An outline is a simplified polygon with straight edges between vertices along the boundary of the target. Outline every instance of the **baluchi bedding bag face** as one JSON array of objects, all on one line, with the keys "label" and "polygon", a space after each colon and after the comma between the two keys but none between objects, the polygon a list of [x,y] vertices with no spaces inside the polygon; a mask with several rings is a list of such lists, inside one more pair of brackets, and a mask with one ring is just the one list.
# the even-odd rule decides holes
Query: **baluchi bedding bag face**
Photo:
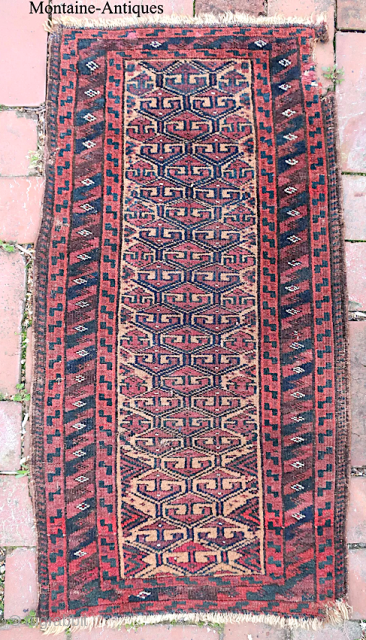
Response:
[{"label": "baluchi bedding bag face", "polygon": [[36,375],[33,398],[33,477],[35,481],[39,538],[39,614],[51,631],[63,617],[89,618],[89,624],[172,620],[199,621],[254,620],[305,625],[348,616],[345,603],[344,522],[346,481],[347,391],[343,264],[334,133],[334,97],[321,98],[312,59],[313,40],[325,37],[325,25],[205,24],[193,19],[185,25],[104,26],[59,26],[50,37],[47,180],[42,228],[37,248]]}]

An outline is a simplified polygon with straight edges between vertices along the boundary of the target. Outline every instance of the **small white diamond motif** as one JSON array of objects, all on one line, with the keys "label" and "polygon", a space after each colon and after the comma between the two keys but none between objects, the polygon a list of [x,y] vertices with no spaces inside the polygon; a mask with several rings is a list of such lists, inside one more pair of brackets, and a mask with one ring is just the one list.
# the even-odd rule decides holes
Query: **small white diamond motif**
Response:
[{"label": "small white diamond motif", "polygon": [[296,513],[292,515],[292,517],[299,521],[300,520],[306,517],[305,516],[305,515],[301,513]]},{"label": "small white diamond motif", "polygon": [[161,43],[157,41],[152,41],[151,43],[151,47],[152,45],[155,49],[156,48],[160,47],[162,43]]},{"label": "small white diamond motif", "polygon": [[77,457],[82,457],[86,455],[86,453],[82,450],[78,450],[74,452],[73,451],[73,455]]},{"label": "small white diamond motif", "polygon": [[79,383],[85,380],[85,377],[82,375],[80,374],[75,377],[75,381]]},{"label": "small white diamond motif", "polygon": [[303,442],[304,440],[305,439],[299,436],[295,436],[291,438],[291,440],[297,443]]},{"label": "small white diamond motif", "polygon": [[87,553],[83,551],[78,551],[74,553],[75,556],[80,557],[87,555]]},{"label": "small white diamond motif", "polygon": [[75,480],[80,483],[84,483],[84,482],[88,481],[88,478],[82,475],[78,477]]},{"label": "small white diamond motif", "polygon": [[89,121],[87,122],[91,122],[97,119],[96,118],[96,117],[90,113],[89,113],[84,116],[84,120]]},{"label": "small white diamond motif", "polygon": [[293,193],[297,192],[297,188],[290,186],[284,189],[284,190],[288,195],[295,194]]},{"label": "small white diamond motif", "polygon": [[84,92],[88,97],[94,97],[100,93],[98,90],[89,89]]},{"label": "small white diamond motif", "polygon": [[90,259],[91,257],[90,255],[86,254],[79,254],[77,257],[81,260],[85,261],[86,260]]},{"label": "small white diamond motif", "polygon": [[85,237],[93,234],[89,231],[85,229],[82,229],[77,232],[80,236],[84,236]]},{"label": "small white diamond motif", "polygon": [[286,67],[290,65],[292,63],[287,59],[285,58],[281,60],[280,59],[279,63],[281,66]]},{"label": "small white diamond motif", "polygon": [[291,166],[296,166],[294,165],[298,164],[298,160],[294,159],[287,159],[285,160],[286,164],[287,164]]},{"label": "small white diamond motif", "polygon": [[297,135],[290,133],[291,134],[287,134],[283,136],[283,138],[289,141],[293,141],[297,139],[298,137]]},{"label": "small white diamond motif", "polygon": [[292,466],[295,468],[300,468],[304,467],[304,463],[303,463],[299,461],[294,461],[296,462],[291,463],[291,467]]},{"label": "small white diamond motif", "polygon": [[94,61],[90,61],[85,65],[92,71],[93,71],[97,69],[99,65]]},{"label": "small white diamond motif", "polygon": [[295,235],[291,235],[293,236],[289,236],[288,239],[290,242],[295,243],[299,242],[302,239]]},{"label": "small white diamond motif", "polygon": [[301,392],[293,392],[295,393],[290,394],[294,397],[298,399],[305,397],[305,396],[306,395]]},{"label": "small white diamond motif", "polygon": [[296,350],[303,348],[305,346],[301,343],[297,342],[293,342],[290,346],[292,348]]},{"label": "small white diamond motif", "polygon": [[257,40],[259,41],[255,41],[255,43],[259,48],[263,48],[267,43],[266,42],[262,40]]},{"label": "small white diamond motif", "polygon": [[87,326],[86,328],[84,325],[80,325],[74,328],[74,329],[79,332],[83,332],[87,330]]},{"label": "small white diamond motif", "polygon": [[304,489],[303,485],[299,484],[294,484],[296,485],[292,485],[291,488],[295,491],[300,491]]},{"label": "small white diamond motif", "polygon": [[[285,117],[290,118],[291,116],[296,114],[296,111],[295,111],[291,109],[288,109],[281,113],[285,116]],[[293,139],[292,137],[291,139]]]},{"label": "small white diamond motif", "polygon": [[291,88],[291,85],[290,85],[286,83],[284,84],[279,85],[279,88],[284,91],[286,91]]},{"label": "small white diamond motif", "polygon": [[299,310],[292,308],[288,309],[286,309],[286,312],[290,315],[295,315],[299,313]]},{"label": "small white diamond motif", "polygon": [[77,355],[81,356],[85,356],[88,355],[88,351],[84,349],[77,351]]},{"label": "small white diamond motif", "polygon": [[300,422],[304,421],[304,417],[302,416],[293,416],[291,419],[295,422]]},{"label": "small white diamond motif", "polygon": [[73,280],[76,284],[81,285],[79,284],[83,284],[87,282],[84,278],[77,278]]},{"label": "small white diamond motif", "polygon": [[293,371],[296,373],[301,373],[305,371],[302,367],[298,366],[297,366],[293,368]]},{"label": "small white diamond motif", "polygon": [[88,178],[87,178],[83,180],[82,179],[82,184],[84,184],[86,186],[90,186],[94,184],[94,181]]},{"label": "small white diamond motif", "polygon": [[85,427],[86,425],[83,423],[75,423],[73,426],[74,429],[79,430]]},{"label": "small white diamond motif", "polygon": [[290,292],[294,292],[300,289],[299,288],[297,285],[289,285],[291,286],[287,286],[284,288]]},{"label": "small white diamond motif", "polygon": [[296,210],[289,210],[287,213],[287,215],[289,215],[293,217],[299,216],[300,214],[300,212]]},{"label": "small white diamond motif", "polygon": [[89,149],[97,145],[96,144],[96,143],[90,140],[86,140],[88,141],[83,141],[83,145],[87,148]]},{"label": "small white diamond motif", "polygon": [[80,401],[77,401],[73,403],[72,403],[74,407],[80,408],[87,405],[86,404],[86,403],[82,401],[78,400]]},{"label": "small white diamond motif", "polygon": [[77,504],[77,508],[82,511],[90,507],[90,505],[86,503],[82,503],[78,505]]},{"label": "small white diamond motif", "polygon": [[86,203],[82,205],[79,207],[85,211],[90,211],[95,209],[88,203]]},{"label": "small white diamond motif", "polygon": [[81,308],[85,308],[85,307],[89,306],[89,303],[85,301],[78,301],[80,302],[76,302],[76,305]]}]

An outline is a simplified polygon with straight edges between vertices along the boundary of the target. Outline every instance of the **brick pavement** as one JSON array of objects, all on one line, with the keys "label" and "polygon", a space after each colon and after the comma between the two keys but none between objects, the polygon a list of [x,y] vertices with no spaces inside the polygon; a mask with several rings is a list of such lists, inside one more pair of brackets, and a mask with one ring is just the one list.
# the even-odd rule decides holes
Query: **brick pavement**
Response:
[{"label": "brick pavement", "polygon": [[[134,631],[96,630],[61,633],[58,637],[64,640],[115,640],[127,638],[138,640],[286,640],[360,640],[363,632],[358,621],[366,619],[366,322],[366,260],[366,0],[321,0],[195,0],[196,15],[207,11],[243,10],[254,15],[308,16],[313,13],[325,12],[329,23],[330,39],[327,44],[316,44],[315,57],[324,92],[332,83],[323,76],[324,68],[336,64],[344,70],[344,81],[337,85],[337,93],[344,200],[346,253],[350,307],[362,320],[349,322],[352,427],[350,501],[347,529],[349,548],[349,581],[350,603],[353,607],[352,620],[337,628],[327,627],[320,631],[288,630],[246,623],[222,627],[166,626],[144,627]],[[26,403],[12,401],[18,383],[25,382],[28,390],[31,382],[31,351],[28,347],[25,359],[21,354],[21,336],[26,288],[25,263],[22,252],[11,247],[9,253],[0,248],[0,292],[2,303],[0,318],[0,544],[7,549],[5,572],[5,618],[26,617],[36,604],[36,580],[35,531],[27,477],[16,477],[15,473],[29,454],[29,433],[22,437],[21,423],[28,409]],[[24,0],[3,3],[0,27],[0,70],[2,81],[0,88],[0,240],[29,247],[36,241],[40,221],[43,178],[29,164],[37,149],[37,136],[41,131],[39,118],[45,96],[46,68],[46,35],[42,26],[45,17],[28,16]],[[37,640],[44,637],[39,629],[7,624],[0,627],[0,640]],[[193,0],[164,0],[165,13],[193,14]]]}]

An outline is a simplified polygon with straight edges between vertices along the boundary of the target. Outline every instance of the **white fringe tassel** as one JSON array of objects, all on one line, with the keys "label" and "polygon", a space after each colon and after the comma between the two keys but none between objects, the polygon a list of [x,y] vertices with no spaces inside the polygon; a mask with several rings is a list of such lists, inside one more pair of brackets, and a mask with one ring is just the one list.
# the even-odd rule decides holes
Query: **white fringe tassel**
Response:
[{"label": "white fringe tassel", "polygon": [[73,631],[105,627],[115,629],[119,629],[126,625],[130,627],[146,625],[154,625],[172,622],[176,623],[189,624],[205,623],[210,624],[223,624],[249,622],[266,624],[289,629],[300,628],[314,630],[322,628],[325,624],[340,625],[349,618],[350,607],[343,601],[339,600],[333,604],[326,606],[326,614],[323,620],[316,618],[297,618],[291,617],[287,618],[275,615],[224,612],[171,613],[114,617],[107,619],[100,616],[73,618],[66,618],[56,621],[40,621],[38,625],[45,635],[56,635],[64,633],[67,628]]},{"label": "white fringe tassel", "polygon": [[282,26],[291,25],[295,26],[299,25],[319,25],[326,22],[326,13],[314,14],[307,18],[291,17],[285,17],[278,15],[269,17],[265,16],[255,16],[239,12],[233,12],[229,11],[224,14],[215,15],[211,13],[203,14],[194,17],[175,14],[165,16],[161,15],[144,16],[137,19],[133,16],[125,16],[120,18],[110,19],[102,19],[104,18],[92,19],[83,17],[79,18],[71,16],[52,17],[52,24],[49,20],[44,26],[46,31],[52,32],[60,25],[72,28],[108,28],[122,27],[171,26],[231,26],[256,25],[260,26],[269,25],[277,25]]}]

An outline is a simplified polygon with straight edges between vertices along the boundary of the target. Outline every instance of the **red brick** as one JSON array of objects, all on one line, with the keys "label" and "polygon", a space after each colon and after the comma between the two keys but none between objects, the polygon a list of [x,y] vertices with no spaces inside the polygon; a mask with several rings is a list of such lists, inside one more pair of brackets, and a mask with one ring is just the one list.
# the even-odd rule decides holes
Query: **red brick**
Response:
[{"label": "red brick", "polygon": [[366,177],[362,176],[358,176],[345,175],[342,177],[344,201],[345,238],[351,240],[366,240]]},{"label": "red brick", "polygon": [[37,149],[37,124],[36,120],[22,116],[19,112],[13,111],[2,111],[0,114],[0,138],[1,142],[0,151],[0,176],[15,176],[28,175],[30,162],[28,154]]},{"label": "red brick", "polygon": [[[271,16],[290,17],[299,18],[314,17],[313,13],[323,13],[328,11],[330,7],[334,7],[334,2],[331,0],[304,0],[300,2],[297,0],[268,0],[268,15]],[[328,28],[332,27],[329,23]]]},{"label": "red brick", "polygon": [[4,615],[5,621],[15,615],[23,619],[28,612],[36,610],[38,597],[37,588],[36,565],[36,549],[18,548],[8,553],[6,557],[5,587],[4,604]]},{"label": "red brick", "polygon": [[[0,640],[45,640],[46,636],[40,629],[32,628],[25,625],[8,625],[0,627]],[[63,633],[56,636],[57,640],[67,640],[67,636]],[[91,634],[89,640],[93,640]]]},{"label": "red brick", "polygon": [[[27,331],[27,339],[28,339],[26,355],[26,360],[25,383],[26,389],[29,393],[31,390],[32,379],[33,369],[33,332],[31,326]],[[23,454],[27,459],[31,454],[31,438],[30,434],[31,430],[31,421],[29,413],[28,415],[28,419],[25,425],[25,430],[23,442]]]},{"label": "red brick", "polygon": [[351,477],[349,485],[349,502],[347,516],[347,543],[366,543],[366,477]]},{"label": "red brick", "polygon": [[292,631],[293,640],[359,640],[362,636],[362,631],[359,623],[355,622],[350,622],[346,621],[342,625],[336,626],[327,625],[323,628],[315,631],[302,629],[296,629]]},{"label": "red brick", "polygon": [[341,148],[341,163],[343,171],[366,172],[366,85],[365,81],[366,69],[366,33],[347,33],[337,32],[337,66],[344,69],[344,81],[337,86],[338,120]]},{"label": "red brick", "polygon": [[32,507],[28,489],[28,477],[23,477],[17,478],[14,476],[0,476],[0,546],[35,546],[36,540],[35,526]]},{"label": "red brick", "polygon": [[229,10],[235,12],[235,11],[242,12],[257,16],[262,15],[266,15],[266,4],[264,0],[231,0],[229,4],[228,4],[227,0],[196,0],[195,10],[197,15],[204,13],[211,13],[218,14],[227,12]]},{"label": "red brick", "polygon": [[366,243],[352,243],[346,242],[346,259],[347,277],[348,295],[349,299],[352,303],[356,303],[358,309],[366,310]]},{"label": "red brick", "polygon": [[351,464],[354,466],[366,466],[366,322],[349,322],[350,376],[351,408],[351,428],[352,432],[351,445]]},{"label": "red brick", "polygon": [[15,471],[20,468],[21,446],[21,431],[22,409],[20,403],[8,401],[0,403],[0,440],[1,444],[0,451],[0,471]]},{"label": "red brick", "polygon": [[97,628],[90,632],[86,630],[72,632],[72,640],[102,640],[218,640],[219,638],[217,631],[209,627],[201,627],[190,625],[179,625],[175,626],[163,625],[147,625],[137,629],[136,631],[129,631],[123,627],[120,630],[104,628],[99,629]]},{"label": "red brick", "polygon": [[35,243],[37,237],[41,219],[41,207],[42,203],[44,182],[43,178],[34,176],[32,177],[20,177],[12,178],[8,177],[0,178],[0,238],[9,241],[16,241],[19,243]]},{"label": "red brick", "polygon": [[[0,90],[0,104],[12,106],[32,106],[41,104],[45,98],[46,74],[46,49],[47,35],[43,27],[47,19],[47,15],[29,15],[29,3],[24,3],[24,0],[14,0],[10,2],[5,2],[2,11],[0,28],[0,73],[2,80]],[[172,13],[188,15],[193,15],[193,0],[160,0],[155,4],[163,4],[165,16]],[[94,6],[104,6],[104,0],[97,0]],[[101,17],[98,11],[98,17],[109,19],[114,16],[107,14]],[[7,62],[11,60],[11,65]]]},{"label": "red brick", "polygon": [[299,0],[268,0],[268,16],[281,16],[299,18],[314,17],[314,15],[321,13],[326,13],[329,37],[328,42],[324,43],[319,42],[315,44],[315,59],[318,77],[324,89],[330,85],[330,81],[323,77],[323,71],[334,64],[334,51],[333,47],[334,25],[334,4],[333,0],[302,0],[300,3]]},{"label": "red brick", "polygon": [[366,30],[366,0],[337,0],[337,26],[339,29],[352,30]]},{"label": "red brick", "polygon": [[361,620],[366,618],[366,549],[350,549],[348,559],[348,581],[349,585],[348,590],[348,599],[349,603],[352,608],[352,618],[356,620]]},{"label": "red brick", "polygon": [[238,624],[229,624],[225,626],[224,640],[285,640],[286,636],[284,630],[277,627],[270,626],[268,625],[246,622]]},{"label": "red brick", "polygon": [[24,0],[13,0],[2,4],[0,28],[0,74],[1,78],[0,95],[0,104],[12,106],[33,106],[41,104],[45,99],[46,61],[47,49],[46,50],[47,34],[43,27],[46,20],[46,15],[29,15],[29,3],[25,3]]},{"label": "red brick", "polygon": [[21,338],[20,332],[25,292],[25,267],[23,259],[19,252],[7,253],[0,249],[0,295],[1,303],[0,326],[0,392],[12,394],[16,392],[16,385],[19,381],[20,373]]},{"label": "red brick", "polygon": [[28,391],[31,389],[32,376],[33,370],[33,332],[31,326],[27,331],[27,341],[28,339],[26,354],[26,368],[25,373],[26,383],[26,387]]},{"label": "red brick", "polygon": [[29,415],[28,414],[28,419],[25,425],[25,430],[23,442],[23,454],[26,459],[29,459],[31,455],[31,419]]}]

